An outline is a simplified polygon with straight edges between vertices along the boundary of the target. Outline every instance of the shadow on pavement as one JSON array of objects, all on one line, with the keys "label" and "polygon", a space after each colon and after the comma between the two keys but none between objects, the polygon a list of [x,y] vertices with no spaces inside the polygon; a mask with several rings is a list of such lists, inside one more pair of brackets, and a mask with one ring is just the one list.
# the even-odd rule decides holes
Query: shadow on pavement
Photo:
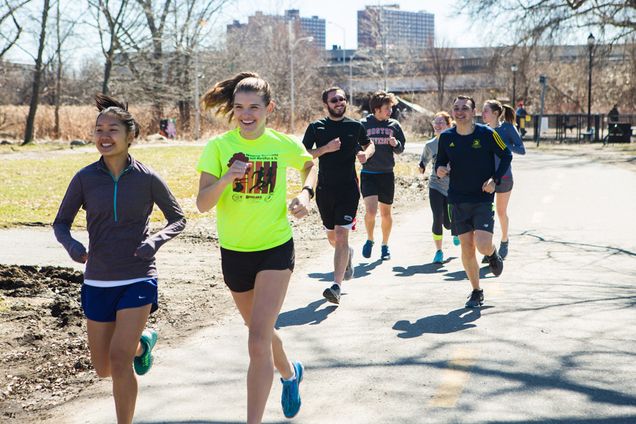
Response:
[{"label": "shadow on pavement", "polygon": [[333,282],[334,280],[334,272],[332,271],[333,272],[323,273],[310,273],[306,275],[312,279],[316,279],[322,282]]},{"label": "shadow on pavement", "polygon": [[[444,281],[459,281],[468,279],[466,272],[462,270],[462,271],[452,272],[444,274]],[[495,278],[490,272],[489,266],[485,266],[480,268],[479,273],[480,279],[484,279]]]},{"label": "shadow on pavement", "polygon": [[[240,424],[245,422],[243,421],[227,421],[205,420],[185,420],[169,421],[164,420],[160,421],[141,421],[137,424]],[[273,424],[285,424],[289,421],[276,421],[274,422],[266,422]]]},{"label": "shadow on pavement", "polygon": [[280,313],[275,326],[276,328],[305,325],[316,325],[327,319],[328,315],[338,308],[336,305],[330,304],[324,308],[318,309],[323,304],[327,303],[327,299],[321,299],[310,303],[306,307]]},{"label": "shadow on pavement", "polygon": [[[582,419],[581,417],[559,418],[550,418],[548,422],[556,424],[632,424],[636,422],[636,415],[631,415],[629,416],[620,416],[612,417],[594,418]],[[487,424],[515,424],[526,423],[530,424],[535,423],[545,423],[547,419],[532,420],[532,421],[524,419],[523,421],[488,421]]]},{"label": "shadow on pavement", "polygon": [[445,315],[434,315],[427,317],[421,318],[413,323],[407,320],[401,320],[396,322],[392,328],[397,331],[402,331],[396,336],[400,338],[411,338],[418,337],[425,333],[442,334],[446,334],[476,327],[476,325],[471,323],[481,317],[481,310],[493,308],[492,306],[483,306],[485,307],[472,309],[464,308],[454,310]]},{"label": "shadow on pavement", "polygon": [[377,259],[376,261],[368,263],[359,263],[354,269],[354,276],[355,278],[359,278],[364,277],[370,275],[370,271],[374,269],[379,265],[383,263],[382,259]]},{"label": "shadow on pavement", "polygon": [[450,257],[445,260],[443,264],[434,263],[430,263],[421,265],[417,265],[409,266],[405,268],[400,266],[393,267],[393,272],[395,272],[397,277],[409,277],[418,274],[437,274],[445,272],[444,265],[454,259],[454,257]]}]

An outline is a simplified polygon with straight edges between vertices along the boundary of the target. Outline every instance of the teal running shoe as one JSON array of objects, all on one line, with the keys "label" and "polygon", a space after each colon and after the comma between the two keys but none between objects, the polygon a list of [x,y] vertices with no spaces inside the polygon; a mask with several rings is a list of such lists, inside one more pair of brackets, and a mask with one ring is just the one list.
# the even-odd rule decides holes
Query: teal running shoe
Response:
[{"label": "teal running shoe", "polygon": [[136,374],[141,376],[147,373],[151,368],[153,364],[154,358],[152,354],[152,350],[157,342],[158,336],[156,331],[152,329],[145,329],[142,333],[140,341],[144,349],[144,351],[141,356],[135,356],[133,364]]},{"label": "teal running shoe", "polygon": [[297,415],[301,406],[301,398],[299,390],[299,386],[303,378],[304,368],[301,362],[295,361],[292,365],[294,367],[296,378],[290,381],[286,381],[281,378],[283,386],[281,401],[283,412],[286,418],[292,418]]},{"label": "teal running shoe", "polygon": [[438,264],[442,264],[444,260],[443,254],[442,250],[437,250],[434,257],[433,262],[433,263]]}]

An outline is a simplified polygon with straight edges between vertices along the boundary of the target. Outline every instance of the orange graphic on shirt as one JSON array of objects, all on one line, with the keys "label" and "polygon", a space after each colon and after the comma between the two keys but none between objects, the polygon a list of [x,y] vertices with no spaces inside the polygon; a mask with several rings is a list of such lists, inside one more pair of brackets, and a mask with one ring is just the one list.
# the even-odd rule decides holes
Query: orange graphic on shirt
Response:
[{"label": "orange graphic on shirt", "polygon": [[228,168],[236,160],[251,164],[243,178],[234,180],[233,191],[248,194],[268,194],[273,192],[276,184],[277,161],[250,161],[244,153],[237,153],[232,156],[228,164]]}]

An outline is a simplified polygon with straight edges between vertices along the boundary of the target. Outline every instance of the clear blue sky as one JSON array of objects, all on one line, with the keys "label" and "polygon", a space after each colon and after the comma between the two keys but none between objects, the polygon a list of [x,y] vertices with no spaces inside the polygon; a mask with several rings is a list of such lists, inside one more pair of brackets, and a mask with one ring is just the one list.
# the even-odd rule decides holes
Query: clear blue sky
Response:
[{"label": "clear blue sky", "polygon": [[391,1],[365,0],[236,0],[224,10],[224,17],[219,23],[230,23],[234,18],[243,23],[247,22],[247,17],[259,10],[267,14],[282,14],[287,9],[299,9],[301,17],[310,17],[315,15],[326,20],[326,45],[343,45],[343,36],[346,41],[345,48],[352,49],[357,47],[357,11],[364,9],[365,5],[392,4],[399,4],[402,11],[425,11],[435,14],[436,38],[446,40],[452,47],[468,47],[485,46],[491,44],[488,40],[480,40],[477,36],[479,32],[471,29],[469,20],[464,16],[458,14],[454,7],[456,0],[395,0]]}]

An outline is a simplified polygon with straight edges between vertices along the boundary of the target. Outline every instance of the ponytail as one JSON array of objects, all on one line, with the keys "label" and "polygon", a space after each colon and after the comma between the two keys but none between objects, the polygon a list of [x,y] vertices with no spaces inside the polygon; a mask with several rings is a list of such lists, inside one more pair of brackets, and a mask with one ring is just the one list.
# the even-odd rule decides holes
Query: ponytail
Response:
[{"label": "ponytail", "polygon": [[514,125],[515,124],[516,116],[515,110],[513,109],[511,105],[505,104],[504,103],[503,108],[504,113],[503,115],[504,121],[510,123]]},{"label": "ponytail", "polygon": [[134,138],[138,137],[140,132],[140,126],[128,110],[128,104],[120,102],[107,95],[98,93],[95,96],[96,105],[99,112],[97,119],[103,115],[108,114],[115,116],[126,128],[127,135],[128,134],[132,133]]},{"label": "ponytail", "polygon": [[228,120],[231,121],[233,116],[233,103],[235,94],[239,92],[255,92],[260,94],[265,105],[269,105],[271,101],[271,90],[269,84],[256,73],[252,72],[241,72],[233,77],[222,81],[218,82],[203,95],[200,102],[204,111],[216,108],[216,115],[228,116]]}]

